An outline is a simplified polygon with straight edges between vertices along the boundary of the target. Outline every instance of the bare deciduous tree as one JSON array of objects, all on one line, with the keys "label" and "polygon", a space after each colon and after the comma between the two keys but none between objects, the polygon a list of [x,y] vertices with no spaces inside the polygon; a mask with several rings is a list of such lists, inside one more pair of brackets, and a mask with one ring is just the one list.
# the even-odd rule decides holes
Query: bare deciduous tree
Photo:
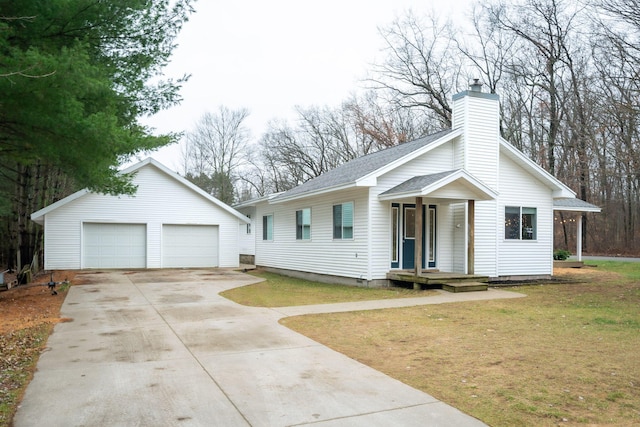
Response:
[{"label": "bare deciduous tree", "polygon": [[246,164],[250,134],[245,124],[249,111],[243,108],[234,111],[222,105],[215,114],[207,112],[199,120],[192,131],[186,133],[186,143],[183,150],[183,158],[186,177],[202,187],[223,202],[231,204],[235,201],[235,191],[234,184],[237,180],[241,167]]},{"label": "bare deciduous tree", "polygon": [[375,89],[381,89],[390,94],[390,101],[399,108],[420,109],[429,112],[432,120],[437,123],[441,129],[451,126],[451,112],[450,97],[461,88],[463,67],[452,37],[450,22],[442,23],[433,15],[428,22],[417,17],[409,11],[403,19],[397,19],[389,26],[380,30],[381,35],[386,45],[387,58],[383,63],[374,66],[374,77],[369,79]]}]

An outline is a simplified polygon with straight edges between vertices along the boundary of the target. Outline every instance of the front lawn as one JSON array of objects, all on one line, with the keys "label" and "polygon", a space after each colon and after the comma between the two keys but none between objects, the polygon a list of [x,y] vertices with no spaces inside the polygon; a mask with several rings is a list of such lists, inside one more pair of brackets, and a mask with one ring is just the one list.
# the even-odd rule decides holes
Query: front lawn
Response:
[{"label": "front lawn", "polygon": [[640,263],[599,263],[599,268],[569,269],[557,272],[574,280],[568,284],[539,284],[515,288],[528,298],[421,306],[417,307],[345,313],[301,316],[281,320],[283,324],[351,357],[423,391],[493,426],[640,425]]},{"label": "front lawn", "polygon": [[266,279],[259,283],[237,288],[222,292],[221,295],[240,304],[249,306],[276,307],[307,305],[385,299],[413,297],[435,295],[435,291],[424,291],[400,288],[370,288],[320,283],[302,279],[298,279],[257,270],[250,274]]}]

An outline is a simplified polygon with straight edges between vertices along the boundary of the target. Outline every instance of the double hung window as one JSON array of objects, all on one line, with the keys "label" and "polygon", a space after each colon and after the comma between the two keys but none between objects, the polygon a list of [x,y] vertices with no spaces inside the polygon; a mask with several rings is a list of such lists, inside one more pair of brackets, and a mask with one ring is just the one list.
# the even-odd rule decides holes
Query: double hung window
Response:
[{"label": "double hung window", "polygon": [[273,215],[266,215],[262,217],[263,221],[263,228],[262,232],[263,236],[263,240],[267,240],[269,241],[273,240]]},{"label": "double hung window", "polygon": [[353,220],[354,206],[353,202],[348,202],[333,206],[333,239],[353,239]]},{"label": "double hung window", "polygon": [[311,240],[311,208],[304,208],[304,209],[296,211],[296,240]]}]

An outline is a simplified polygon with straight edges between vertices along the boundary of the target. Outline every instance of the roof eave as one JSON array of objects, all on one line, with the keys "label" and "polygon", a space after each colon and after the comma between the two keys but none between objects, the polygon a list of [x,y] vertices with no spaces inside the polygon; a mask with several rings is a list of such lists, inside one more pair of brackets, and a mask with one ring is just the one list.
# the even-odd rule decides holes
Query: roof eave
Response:
[{"label": "roof eave", "polygon": [[555,211],[561,211],[582,212],[588,212],[599,213],[603,210],[599,207],[567,207],[557,206],[559,207],[554,206],[553,209]]},{"label": "roof eave", "polygon": [[284,192],[278,192],[276,193],[272,193],[265,196],[260,197],[253,199],[244,201],[233,206],[233,208],[238,209],[249,207],[254,207],[261,203],[266,202],[278,196]]},{"label": "roof eave", "polygon": [[352,183],[343,184],[331,187],[327,187],[320,190],[314,190],[289,196],[279,197],[269,200],[269,204],[276,204],[298,200],[318,195],[320,195],[336,191],[344,190],[354,188],[358,186],[357,183],[350,182]]},{"label": "roof eave", "polygon": [[50,212],[75,200],[89,193],[88,189],[84,189],[78,191],[43,208],[37,211],[32,213],[30,217],[32,221],[42,225],[44,224],[44,216]]}]

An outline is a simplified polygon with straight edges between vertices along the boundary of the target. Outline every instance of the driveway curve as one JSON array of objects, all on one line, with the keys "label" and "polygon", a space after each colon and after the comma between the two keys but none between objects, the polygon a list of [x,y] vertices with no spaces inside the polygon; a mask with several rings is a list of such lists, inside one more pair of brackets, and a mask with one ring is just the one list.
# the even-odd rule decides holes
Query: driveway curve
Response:
[{"label": "driveway curve", "polygon": [[[37,370],[14,419],[14,426],[299,426],[481,426],[485,424],[432,397],[328,348],[279,324],[278,320],[287,315],[390,307],[389,301],[271,309],[241,306],[220,296],[220,291],[257,282],[261,279],[230,270],[151,270],[147,271],[89,271],[80,273],[77,278],[89,284],[71,287],[62,308],[62,316],[71,319],[56,326],[38,363]],[[474,299],[519,297],[517,293],[492,290],[471,294],[444,294],[424,299],[394,300],[396,305],[413,305]]]}]

